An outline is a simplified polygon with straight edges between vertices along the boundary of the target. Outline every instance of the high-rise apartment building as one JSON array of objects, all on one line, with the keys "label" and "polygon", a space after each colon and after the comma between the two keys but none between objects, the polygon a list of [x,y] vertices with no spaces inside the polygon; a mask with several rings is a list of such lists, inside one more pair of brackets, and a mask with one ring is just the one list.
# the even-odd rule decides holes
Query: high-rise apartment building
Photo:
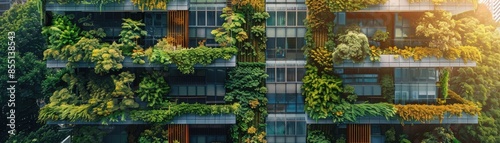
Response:
[{"label": "high-rise apartment building", "polygon": [[[265,83],[267,99],[265,125],[266,140],[270,143],[305,143],[308,131],[315,126],[333,132],[339,136],[343,134],[349,142],[384,142],[384,132],[391,126],[399,126],[403,123],[418,125],[423,124],[478,124],[478,115],[455,116],[447,113],[441,121],[437,117],[424,123],[417,121],[405,120],[397,115],[387,119],[382,116],[361,116],[355,121],[335,122],[331,118],[313,119],[306,113],[307,103],[303,94],[303,79],[306,74],[306,66],[307,62],[303,47],[307,45],[308,31],[306,19],[308,15],[308,8],[304,0],[265,0],[264,5],[260,5],[265,12],[269,13],[269,17],[261,26],[265,26],[265,54],[250,60],[240,54],[226,60],[221,59],[213,61],[207,65],[195,65],[192,73],[186,74],[173,63],[166,66],[156,63],[137,64],[130,58],[125,58],[119,71],[135,73],[135,80],[126,84],[133,90],[139,90],[143,72],[159,71],[170,87],[167,99],[192,104],[197,103],[205,105],[225,105],[225,96],[235,89],[229,89],[227,84],[232,80],[232,71],[240,66],[239,62],[258,61],[265,64],[265,72],[268,76],[261,84]],[[71,21],[84,30],[102,28],[106,35],[101,42],[120,42],[123,18],[141,20],[145,24],[143,28],[148,34],[140,36],[136,42],[144,48],[153,46],[164,37],[173,37],[172,43],[178,47],[197,47],[202,40],[207,47],[223,47],[211,31],[221,27],[228,21],[236,22],[235,18],[227,19],[221,18],[225,7],[237,6],[238,2],[222,0],[169,0],[166,9],[142,10],[132,3],[139,0],[123,0],[122,3],[96,4],[75,4],[74,0],[66,4],[59,4],[55,1],[46,4],[47,23],[56,18],[54,14],[66,15],[73,18]],[[386,102],[383,94],[384,86],[381,81],[385,75],[391,75],[394,91],[394,98],[389,104],[406,106],[411,104],[436,105],[443,94],[440,84],[442,71],[449,67],[472,67],[476,65],[475,61],[464,63],[461,59],[451,60],[427,57],[419,61],[392,55],[380,55],[380,61],[371,62],[368,58],[361,63],[354,63],[348,60],[330,66],[335,74],[342,80],[342,86],[351,85],[358,97],[358,101],[352,104]],[[455,14],[473,10],[473,4],[448,2],[437,5],[430,2],[411,3],[406,0],[387,0],[385,4],[372,5],[357,11],[332,13],[336,27],[333,31],[338,32],[344,27],[355,25],[370,39],[377,31],[388,32],[388,40],[382,45],[402,47],[407,46],[419,46],[423,44],[422,39],[415,38],[415,22],[424,12],[439,9],[448,11]],[[231,138],[236,131],[232,130],[233,125],[243,126],[237,113],[205,115],[198,115],[193,111],[185,114],[178,114],[172,119],[161,123],[167,125],[169,141],[200,143],[224,143],[234,142]],[[140,126],[151,122],[132,119],[127,112],[135,109],[124,109],[123,120],[108,123],[108,135],[104,138],[105,142],[136,142]],[[96,63],[77,62],[73,69],[84,77],[95,71]],[[48,124],[100,125],[100,121],[88,121],[48,120]],[[157,116],[164,116],[167,111],[153,108],[145,105],[134,95],[142,110],[157,110]],[[65,61],[49,60],[46,65],[50,68],[63,68],[67,66]],[[322,34],[312,33],[317,45],[325,46],[325,40],[321,43]],[[254,111],[246,118],[258,123],[258,114],[265,111]],[[120,72],[113,71],[91,76],[112,76],[115,80]],[[255,48],[258,42],[244,44],[237,44]],[[187,62],[191,58],[177,59],[177,63]],[[257,11],[251,11],[245,18],[252,17]],[[118,107],[118,102],[124,102],[124,98],[119,98],[115,102]],[[248,129],[248,134],[253,134],[251,128],[244,125]],[[263,104],[260,99],[251,104]],[[369,40],[371,45],[378,41]],[[83,91],[73,91],[76,95]]]}]

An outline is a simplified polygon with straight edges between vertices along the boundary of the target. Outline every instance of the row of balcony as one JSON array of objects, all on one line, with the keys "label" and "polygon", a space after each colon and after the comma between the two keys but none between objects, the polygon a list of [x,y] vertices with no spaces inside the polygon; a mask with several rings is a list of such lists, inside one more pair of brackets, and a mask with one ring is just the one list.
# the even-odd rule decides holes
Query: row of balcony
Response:
[{"label": "row of balcony", "polygon": [[[165,10],[157,10],[159,9],[151,10],[141,10],[130,1],[132,0],[126,0],[122,3],[116,3],[106,4],[101,6],[92,4],[64,4],[50,3],[46,4],[46,11],[83,11],[90,12],[94,11],[109,12],[131,12],[154,11],[165,11],[184,10],[188,10],[190,3],[198,3],[198,1],[192,0],[170,0]],[[436,5],[429,1],[410,3],[406,0],[388,0],[385,4],[373,5],[366,8],[358,11],[359,12],[397,12],[420,11],[426,11],[439,9],[449,11],[455,14],[460,13],[474,9],[474,4],[467,2],[468,3],[460,2],[447,2]],[[286,0],[266,0],[267,3],[274,3],[287,2]],[[227,1],[215,0],[208,0],[205,2],[210,3],[225,2]],[[300,1],[296,0],[292,3],[298,2]]]}]

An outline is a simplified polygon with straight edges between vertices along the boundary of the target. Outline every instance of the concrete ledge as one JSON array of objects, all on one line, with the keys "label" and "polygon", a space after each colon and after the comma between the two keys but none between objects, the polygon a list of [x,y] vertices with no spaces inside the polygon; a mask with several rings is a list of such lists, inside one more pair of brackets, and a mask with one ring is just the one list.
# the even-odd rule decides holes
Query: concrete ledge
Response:
[{"label": "concrete ledge", "polygon": [[[356,122],[343,122],[346,124],[400,124],[404,123],[405,125],[412,124],[478,124],[478,117],[477,115],[473,116],[463,112],[461,117],[453,115],[445,114],[443,119],[440,123],[438,117],[436,117],[436,119],[429,121],[425,122],[415,121],[405,121],[401,122],[397,117],[389,118],[389,120],[388,121],[385,117],[377,116],[369,116],[361,117],[356,120]],[[331,119],[320,119],[316,121],[316,120],[312,119],[308,116],[306,116],[306,120],[307,124],[339,124],[337,123],[333,123]]]},{"label": "concrete ledge", "polygon": [[334,64],[334,68],[366,68],[389,67],[475,67],[477,62],[468,60],[466,64],[462,59],[448,60],[443,58],[439,58],[431,57],[424,58],[420,61],[415,61],[412,57],[405,59],[399,55],[380,55],[380,61],[371,62],[368,56],[362,63],[355,63],[350,60],[344,60],[344,62],[340,64]]},{"label": "concrete ledge", "polygon": [[[203,115],[203,116],[192,114],[187,114],[185,115],[181,115],[176,117],[172,120],[168,122],[164,122],[167,124],[235,124],[236,122],[236,116],[233,114],[225,114]],[[47,121],[47,124],[83,124],[90,125],[103,124],[102,122],[98,121],[90,122],[78,121],[74,122],[64,121]],[[107,124],[112,125],[117,125],[136,124],[152,124],[147,122],[141,121],[134,121],[127,117],[125,121],[111,122],[108,121]]]},{"label": "concrete ledge", "polygon": [[[211,64],[205,66],[200,64],[196,64],[194,68],[211,67],[211,68],[218,67],[236,67],[236,56],[233,56],[231,59],[227,60],[222,59],[218,59],[214,60]],[[122,63],[124,68],[147,68],[164,67],[164,65],[156,64],[150,64],[147,60],[145,64],[137,64],[133,63],[133,60],[129,57],[125,57],[124,61]],[[55,60],[47,60],[47,68],[65,68],[67,63],[67,61]],[[78,62],[77,64],[77,68],[91,68],[95,67],[95,63],[89,62]],[[174,64],[170,64],[169,67],[176,67],[176,65]]]},{"label": "concrete ledge", "polygon": [[111,3],[100,6],[101,5],[89,4],[76,4],[72,3],[68,4],[64,4],[50,3],[46,4],[46,11],[71,11],[94,12],[163,12],[177,10],[188,10],[189,6],[189,0],[173,0],[169,1],[168,5],[166,10],[159,9],[151,10],[146,10],[148,9],[141,10],[130,1],[132,0],[124,0],[124,2],[120,3]]}]

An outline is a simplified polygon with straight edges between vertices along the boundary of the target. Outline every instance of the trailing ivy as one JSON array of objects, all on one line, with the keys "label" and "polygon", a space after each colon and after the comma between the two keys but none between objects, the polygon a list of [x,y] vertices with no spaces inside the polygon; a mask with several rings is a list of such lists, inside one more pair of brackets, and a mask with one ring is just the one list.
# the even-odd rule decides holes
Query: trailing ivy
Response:
[{"label": "trailing ivy", "polygon": [[224,99],[227,102],[235,102],[242,106],[236,111],[237,124],[231,127],[233,142],[257,142],[259,143],[266,142],[264,138],[265,136],[266,122],[265,120],[267,116],[267,103],[268,101],[266,97],[267,89],[263,83],[268,76],[264,70],[265,64],[263,63],[251,63],[239,62],[236,68],[229,72],[230,79],[226,83],[227,93]]},{"label": "trailing ivy", "polygon": [[449,74],[450,74],[448,69],[443,69],[441,74],[440,77],[440,86],[443,98],[443,100],[449,99],[448,98],[448,88]]},{"label": "trailing ivy", "polygon": [[237,53],[237,49],[232,47],[220,48],[209,48],[204,46],[196,48],[188,49],[183,49],[179,47],[180,50],[171,51],[167,51],[160,49],[153,49],[152,53],[149,57],[149,61],[153,63],[163,64],[163,65],[167,66],[170,64],[176,64],[177,68],[184,74],[193,73],[195,64],[207,65],[211,63],[216,59],[220,58],[228,60]]},{"label": "trailing ivy", "polygon": [[238,103],[231,105],[215,105],[197,104],[199,103],[194,104],[190,104],[184,103],[178,104],[171,102],[165,102],[160,106],[165,109],[143,110],[134,110],[130,111],[130,116],[132,120],[137,121],[144,121],[150,123],[167,123],[177,116],[187,114],[205,115],[216,114],[228,114],[235,113],[239,110],[240,106]]},{"label": "trailing ivy", "polygon": [[154,72],[146,75],[139,84],[139,88],[136,92],[138,97],[143,101],[144,101],[148,102],[148,106],[152,107],[158,104],[163,104],[161,103],[165,100],[164,97],[166,95],[170,92],[170,88],[162,75],[158,72]]},{"label": "trailing ivy", "polygon": [[381,93],[384,98],[389,103],[393,103],[394,101],[394,92],[395,94],[394,80],[392,76],[388,74],[382,76],[381,83],[382,92]]}]

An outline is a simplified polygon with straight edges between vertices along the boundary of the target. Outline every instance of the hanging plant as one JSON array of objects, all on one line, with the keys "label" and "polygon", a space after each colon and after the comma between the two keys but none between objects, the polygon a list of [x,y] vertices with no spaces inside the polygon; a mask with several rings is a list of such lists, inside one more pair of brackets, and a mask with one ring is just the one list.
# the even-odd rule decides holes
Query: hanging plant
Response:
[{"label": "hanging plant", "polygon": [[141,10],[150,10],[157,9],[166,10],[169,0],[132,0],[132,3],[136,6]]}]

